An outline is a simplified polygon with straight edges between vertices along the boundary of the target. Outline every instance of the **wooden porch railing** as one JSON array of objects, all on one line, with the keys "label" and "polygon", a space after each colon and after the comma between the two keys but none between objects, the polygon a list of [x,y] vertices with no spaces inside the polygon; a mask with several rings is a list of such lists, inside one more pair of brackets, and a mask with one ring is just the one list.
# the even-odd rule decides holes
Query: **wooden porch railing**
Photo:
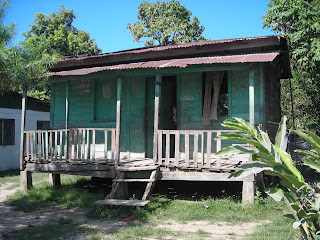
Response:
[{"label": "wooden porch railing", "polygon": [[[215,153],[221,150],[222,146],[221,140],[214,140],[215,137],[228,132],[238,132],[235,130],[158,130],[158,152],[157,163],[162,166],[170,166],[186,168],[205,168],[210,169],[214,168],[220,170],[228,167],[222,166],[222,163],[226,163],[226,161],[222,162],[221,158],[216,156]],[[245,161],[249,160],[249,156],[245,156],[240,160]]]},{"label": "wooden porch railing", "polygon": [[113,128],[77,128],[75,129],[49,130],[24,131],[24,161],[40,163],[46,163],[54,161],[79,161],[106,160],[115,160],[115,148],[116,130]]}]

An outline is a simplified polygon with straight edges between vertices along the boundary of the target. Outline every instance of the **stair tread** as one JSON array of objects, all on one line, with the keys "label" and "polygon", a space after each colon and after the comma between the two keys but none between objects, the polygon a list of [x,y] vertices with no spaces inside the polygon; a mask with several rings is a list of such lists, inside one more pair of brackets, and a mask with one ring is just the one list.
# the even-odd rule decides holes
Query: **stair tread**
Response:
[{"label": "stair tread", "polygon": [[111,199],[107,199],[103,200],[99,200],[95,202],[96,204],[105,205],[110,205],[127,206],[137,206],[142,207],[146,205],[151,201],[149,200],[129,200]]},{"label": "stair tread", "polygon": [[155,180],[156,179],[151,179],[147,178],[149,179],[113,179],[113,182],[154,182]]},{"label": "stair tread", "polygon": [[140,167],[132,166],[121,166],[117,168],[117,170],[122,171],[142,171],[155,170],[159,167],[157,166],[138,166]]}]

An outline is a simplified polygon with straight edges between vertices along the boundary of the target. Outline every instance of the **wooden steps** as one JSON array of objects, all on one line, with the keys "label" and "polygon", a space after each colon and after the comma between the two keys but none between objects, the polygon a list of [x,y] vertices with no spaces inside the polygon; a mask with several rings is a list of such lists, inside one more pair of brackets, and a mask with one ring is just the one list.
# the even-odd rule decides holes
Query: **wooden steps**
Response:
[{"label": "wooden steps", "polygon": [[148,200],[143,200],[145,201],[139,200],[130,200],[112,199],[106,199],[104,200],[100,200],[96,201],[96,204],[102,205],[106,205],[123,206],[133,206],[142,207],[147,205],[150,201]]},{"label": "wooden steps", "polygon": [[[125,167],[121,166],[116,169],[117,172],[116,177],[113,181],[112,189],[109,195],[103,200],[97,201],[96,203],[101,205],[113,205],[134,206],[141,207],[147,205],[149,202],[148,198],[152,191],[158,176],[159,166],[136,166],[138,167],[130,166]],[[120,198],[126,197],[128,191],[127,187],[128,187],[127,183],[143,183],[143,182],[147,183],[143,196],[141,200],[121,200]],[[143,171],[146,172],[150,172],[149,178],[127,178],[126,173],[129,172],[131,177],[136,174],[137,175]]]}]

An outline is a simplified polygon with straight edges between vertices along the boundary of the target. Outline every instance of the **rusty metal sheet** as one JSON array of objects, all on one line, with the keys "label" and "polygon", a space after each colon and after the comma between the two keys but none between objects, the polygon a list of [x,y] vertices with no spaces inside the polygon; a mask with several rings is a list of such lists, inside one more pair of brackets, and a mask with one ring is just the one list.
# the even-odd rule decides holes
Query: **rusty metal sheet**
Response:
[{"label": "rusty metal sheet", "polygon": [[214,64],[221,64],[244,63],[272,62],[281,52],[269,52],[267,53],[261,53],[247,54],[237,55],[215,56],[192,58],[172,59],[166,60],[152,61],[122,64],[107,66],[100,67],[84,68],[66,71],[53,72],[48,75],[52,76],[67,76],[86,75],[102,71],[120,70],[139,69],[150,69],[175,68],[185,68],[189,66],[199,65]]}]

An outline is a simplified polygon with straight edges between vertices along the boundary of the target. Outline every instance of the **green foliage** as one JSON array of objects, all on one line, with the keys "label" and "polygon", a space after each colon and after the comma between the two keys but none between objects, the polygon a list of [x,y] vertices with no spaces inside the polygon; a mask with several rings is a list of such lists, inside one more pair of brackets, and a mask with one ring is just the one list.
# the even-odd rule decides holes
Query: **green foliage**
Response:
[{"label": "green foliage", "polygon": [[[295,120],[296,127],[313,129],[320,133],[320,117],[318,113],[320,109],[320,37],[320,0],[270,0],[269,8],[264,17],[264,27],[270,28],[276,33],[283,33],[287,39],[289,44],[289,52],[291,60],[291,64],[293,75],[292,86]],[[285,114],[291,117],[290,80],[282,80],[282,109]],[[289,123],[293,123],[291,118]]]},{"label": "green foliage", "polygon": [[[266,193],[276,201],[284,201],[289,208],[291,213],[288,217],[292,217],[295,221],[293,228],[299,228],[304,239],[318,239],[320,235],[319,219],[320,215],[320,198],[315,196],[315,190],[309,184],[305,182],[302,174],[294,165],[290,155],[285,152],[285,147],[284,143],[286,131],[286,116],[281,121],[276,135],[275,144],[272,144],[267,133],[260,129],[256,130],[253,126],[241,119],[237,118],[233,120],[225,120],[222,125],[240,131],[232,134],[222,134],[215,139],[228,140],[236,140],[251,145],[245,146],[240,149],[236,145],[223,149],[216,154],[219,156],[237,154],[244,154],[251,153],[253,161],[240,166],[240,170],[230,175],[230,177],[244,177],[251,174],[259,173],[263,171],[268,175],[280,177],[280,183],[285,190],[278,188],[272,188],[266,189]],[[303,133],[295,130],[294,132],[308,141],[314,149],[309,152],[304,150],[303,153],[319,161],[320,145],[320,137],[310,132]],[[320,165],[318,162],[309,161],[305,161],[304,164],[318,170]]]},{"label": "green foliage", "polygon": [[67,10],[62,6],[58,12],[54,12],[48,15],[41,13],[35,13],[34,23],[30,26],[30,30],[22,34],[27,38],[21,44],[25,46],[31,46],[31,48],[38,48],[41,52],[46,53],[51,55],[55,53],[64,56],[84,55],[85,54],[93,55],[101,53],[101,49],[99,49],[94,39],[90,39],[89,33],[79,30],[72,25],[73,21],[76,17],[73,12],[73,10]]},{"label": "green foliage", "polygon": [[173,0],[169,2],[160,2],[150,3],[145,1],[138,6],[138,21],[132,24],[128,24],[127,28],[131,32],[134,37],[134,41],[139,42],[143,40],[146,46],[164,45],[204,40],[202,33],[205,29],[204,26],[199,26],[200,22],[196,16],[191,19],[192,12],[186,9],[186,7],[180,5],[179,1]]}]

